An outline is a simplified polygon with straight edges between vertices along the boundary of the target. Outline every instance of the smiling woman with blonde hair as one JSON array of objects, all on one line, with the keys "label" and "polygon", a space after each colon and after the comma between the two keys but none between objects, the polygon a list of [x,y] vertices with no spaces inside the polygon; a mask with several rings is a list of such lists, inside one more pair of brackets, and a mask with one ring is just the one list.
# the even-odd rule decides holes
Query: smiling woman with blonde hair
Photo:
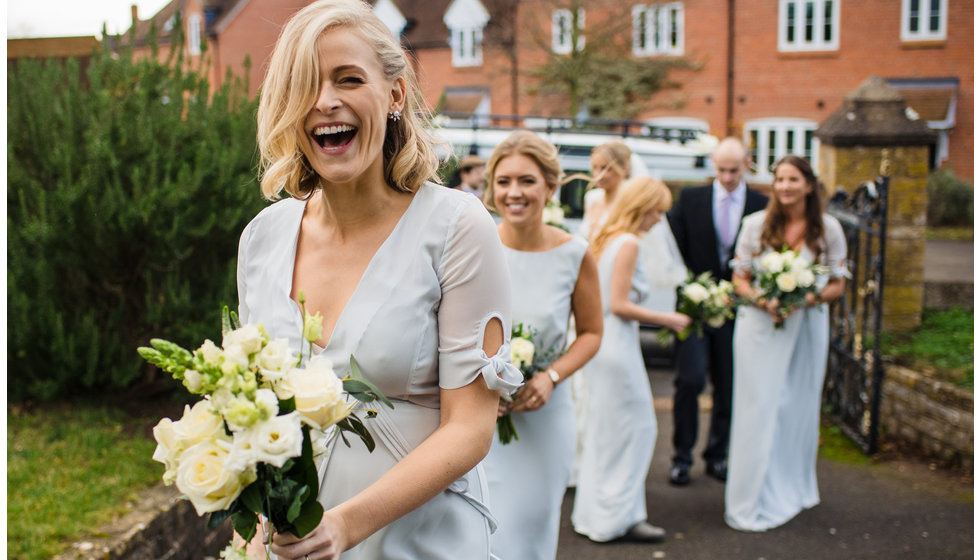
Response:
[{"label": "smiling woman with blonde hair", "polygon": [[280,560],[375,560],[392,558],[489,559],[492,522],[481,463],[491,444],[499,396],[521,386],[521,373],[509,364],[510,294],[506,263],[494,222],[476,197],[428,182],[436,170],[436,152],[417,112],[419,95],[408,58],[386,27],[362,0],[319,0],[300,10],[286,25],[272,55],[258,113],[263,195],[274,200],[284,191],[291,196],[264,209],[242,232],[238,263],[239,314],[243,323],[261,323],[272,338],[285,338],[298,354],[303,323],[298,300],[305,294],[305,310],[322,316],[323,331],[313,350],[330,361],[341,378],[355,357],[363,375],[391,399],[395,408],[377,407],[377,416],[363,422],[378,444],[372,453],[359,443],[347,447],[334,436],[320,460],[319,501],[325,510],[318,526],[301,539],[287,533],[264,535]]},{"label": "smiling woman with blonde hair", "polygon": [[690,324],[690,317],[674,312],[655,312],[639,304],[651,291],[640,255],[640,236],[651,229],[670,206],[671,194],[661,181],[647,177],[630,179],[621,187],[605,221],[592,238],[590,249],[597,256],[604,318],[604,333],[599,353],[583,368],[588,397],[587,423],[584,432],[572,521],[575,531],[597,542],[620,540],[658,542],[664,539],[665,531],[647,522],[645,482],[652,457],[657,433],[652,396],[639,343],[639,323],[663,325],[678,332]]}]

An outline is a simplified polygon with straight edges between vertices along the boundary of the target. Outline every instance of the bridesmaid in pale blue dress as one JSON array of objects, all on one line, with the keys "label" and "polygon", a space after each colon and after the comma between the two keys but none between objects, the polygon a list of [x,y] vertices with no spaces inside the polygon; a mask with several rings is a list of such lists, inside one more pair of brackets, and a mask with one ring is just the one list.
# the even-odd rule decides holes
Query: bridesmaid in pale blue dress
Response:
[{"label": "bridesmaid in pale blue dress", "polygon": [[674,312],[656,312],[639,304],[650,291],[640,254],[640,235],[649,231],[671,204],[671,194],[663,182],[647,177],[628,180],[621,188],[609,210],[607,218],[592,238],[591,251],[597,255],[604,320],[604,333],[599,352],[584,368],[588,399],[588,408],[572,520],[575,531],[598,543],[619,540],[654,542],[663,541],[665,530],[648,522],[645,495],[645,481],[652,457],[657,433],[652,394],[640,347],[639,322],[663,325],[678,332],[690,324],[690,317]]},{"label": "bridesmaid in pale blue dress", "polygon": [[[533,330],[535,349],[533,364],[539,371],[522,388],[509,408],[501,407],[500,413],[510,413],[519,438],[505,445],[495,439],[485,463],[489,483],[491,510],[499,524],[491,539],[492,553],[502,560],[553,560],[556,556],[561,506],[575,453],[575,421],[570,386],[566,380],[597,352],[602,334],[602,313],[596,264],[584,240],[542,222],[544,206],[555,195],[561,170],[555,147],[529,131],[517,131],[496,147],[488,163],[487,204],[501,216],[498,232],[504,245],[513,297],[512,319]],[[576,340],[564,351],[571,314],[575,317]]]},{"label": "bridesmaid in pale blue dress", "polygon": [[[840,297],[844,290],[846,270],[846,242],[839,222],[824,212],[819,184],[807,160],[790,155],[777,162],[769,208],[745,217],[736,246],[733,281],[737,295],[756,304],[739,308],[734,333],[734,370],[733,409],[728,477],[725,495],[725,520],[730,527],[746,531],[762,531],[783,525],[802,510],[819,504],[816,474],[816,456],[819,433],[819,411],[829,343],[829,314],[826,303]],[[818,262],[828,267],[829,274],[817,277],[816,293],[807,294],[804,306],[781,315],[777,299],[765,300],[752,282],[753,263],[769,250],[781,251],[784,246],[797,250],[810,262]]]},{"label": "bridesmaid in pale blue dress", "polygon": [[492,219],[476,197],[427,182],[439,163],[430,137],[423,127],[411,63],[388,29],[362,0],[321,0],[299,11],[286,25],[272,55],[258,113],[258,135],[263,167],[262,191],[271,200],[286,192],[291,196],[264,209],[242,233],[238,265],[239,312],[242,322],[261,323],[272,338],[287,338],[298,353],[303,321],[297,301],[303,291],[308,312],[322,314],[323,331],[316,348],[343,377],[353,356],[363,374],[394,402],[394,410],[377,406],[378,416],[364,421],[378,445],[372,453],[355,440],[349,448],[334,437],[320,462],[320,502],[326,509],[318,526],[301,540],[290,534],[271,534],[271,550],[280,560],[489,559],[493,519],[489,512],[486,480],[481,464],[493,437],[499,396],[521,386],[521,373],[509,364],[510,286],[503,250]]}]

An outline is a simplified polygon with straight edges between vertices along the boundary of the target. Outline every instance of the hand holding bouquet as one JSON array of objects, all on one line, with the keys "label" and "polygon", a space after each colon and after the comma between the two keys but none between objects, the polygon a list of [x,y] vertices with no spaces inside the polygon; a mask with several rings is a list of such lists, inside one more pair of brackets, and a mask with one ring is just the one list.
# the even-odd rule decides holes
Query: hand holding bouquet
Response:
[{"label": "hand holding bouquet", "polygon": [[[193,394],[204,397],[192,406],[186,406],[181,420],[162,419],[153,430],[158,445],[152,458],[165,465],[164,482],[174,484],[190,500],[199,515],[208,514],[211,528],[230,516],[236,532],[247,542],[253,538],[260,514],[270,521],[278,532],[290,532],[301,538],[316,527],[324,512],[318,501],[319,479],[315,462],[326,452],[319,448],[328,430],[335,430],[349,447],[344,431],[356,434],[371,451],[375,442],[348,402],[348,396],[363,402],[380,400],[391,408],[391,402],[371,383],[362,377],[352,356],[350,377],[338,378],[329,359],[312,355],[312,344],[322,333],[322,316],[306,314],[304,305],[304,337],[310,349],[306,362],[291,352],[286,339],[271,339],[261,325],[239,325],[236,316],[224,309],[222,325],[223,337],[221,347],[208,340],[193,353],[165,340],[151,339],[151,347],[142,347],[137,350],[149,362],[172,374]],[[366,416],[373,417],[377,412],[369,410]]]},{"label": "hand holding bouquet", "polygon": [[[734,290],[733,285],[725,280],[715,282],[710,272],[704,272],[696,277],[690,278],[678,288],[677,311],[691,318],[692,323],[677,335],[678,340],[684,340],[693,333],[702,336],[704,325],[716,328],[723,326],[726,321],[734,316],[733,308],[734,302],[733,298]],[[670,332],[665,329],[660,331],[659,336],[661,343],[665,343],[670,336]]]},{"label": "hand holding bouquet", "polygon": [[[541,369],[533,367],[535,348],[532,330],[520,323],[515,323],[512,328],[510,347],[511,351],[511,363],[521,371],[525,382]],[[498,416],[497,423],[498,440],[503,444],[507,444],[514,440],[519,439],[510,413]],[[514,394],[501,397],[501,406],[508,408],[513,400]]]},{"label": "hand holding bouquet", "polygon": [[[795,251],[786,249],[781,252],[770,251],[762,255],[756,262],[754,273],[755,283],[765,300],[777,300],[779,313],[784,319],[796,308],[804,306],[806,294],[816,292],[815,282],[818,275],[827,274],[827,267],[813,263],[809,263]],[[776,321],[775,328],[779,329],[784,327],[783,321]]]}]

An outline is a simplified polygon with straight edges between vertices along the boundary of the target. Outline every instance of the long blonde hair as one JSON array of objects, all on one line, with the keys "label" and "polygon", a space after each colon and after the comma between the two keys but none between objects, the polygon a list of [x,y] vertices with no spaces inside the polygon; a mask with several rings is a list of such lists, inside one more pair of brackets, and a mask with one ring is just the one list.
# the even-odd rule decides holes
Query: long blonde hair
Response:
[{"label": "long blonde hair", "polygon": [[517,130],[496,146],[487,163],[487,185],[484,195],[484,203],[493,210],[497,210],[493,201],[495,188],[494,179],[497,167],[501,160],[509,156],[517,154],[523,155],[533,160],[541,172],[544,182],[550,187],[554,188],[558,187],[562,171],[556,147],[531,131],[525,130]]},{"label": "long blonde hair", "polygon": [[672,197],[669,189],[662,181],[648,177],[636,177],[623,184],[609,209],[606,220],[590,240],[590,247],[594,255],[598,258],[611,240],[624,233],[637,234],[646,214],[654,208],[663,213],[670,209]]},{"label": "long blonde hair", "polygon": [[414,72],[403,50],[383,23],[363,0],[320,0],[307,6],[295,14],[284,27],[273,51],[268,72],[262,87],[258,116],[258,141],[261,158],[261,187],[265,198],[278,199],[283,190],[297,198],[307,197],[318,188],[320,179],[301,150],[302,123],[315,103],[319,90],[319,58],[317,54],[317,41],[326,30],[338,27],[353,29],[373,46],[386,79],[393,81],[401,77],[405,80],[406,96],[400,120],[388,120],[382,149],[385,181],[393,190],[410,192],[435,175],[438,165],[435,142],[424,126],[427,115]]},{"label": "long blonde hair", "polygon": [[590,155],[600,154],[608,161],[607,166],[595,175],[584,173],[575,173],[564,178],[562,184],[577,180],[587,180],[586,190],[595,188],[603,175],[610,170],[616,171],[625,180],[631,174],[631,163],[632,151],[625,143],[615,140],[611,140],[596,146],[591,150]]}]

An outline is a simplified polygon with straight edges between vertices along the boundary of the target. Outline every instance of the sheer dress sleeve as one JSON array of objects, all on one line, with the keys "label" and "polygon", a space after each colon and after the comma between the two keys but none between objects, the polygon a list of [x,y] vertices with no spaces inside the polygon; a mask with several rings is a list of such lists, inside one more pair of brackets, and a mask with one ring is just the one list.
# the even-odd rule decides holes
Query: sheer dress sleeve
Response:
[{"label": "sheer dress sleeve", "polygon": [[825,262],[829,269],[829,276],[833,278],[850,278],[851,276],[847,266],[847,252],[846,239],[842,227],[837,219],[827,214],[824,214],[824,237],[826,244],[826,251]]},{"label": "sheer dress sleeve", "polygon": [[[490,389],[510,393],[522,384],[523,376],[510,362],[509,344],[511,315],[511,300],[509,275],[501,243],[493,220],[476,198],[470,196],[459,208],[459,213],[447,237],[445,250],[438,270],[442,295],[437,317],[439,336],[439,386],[445,390],[466,386],[481,375]],[[482,348],[486,325],[495,317],[502,323],[505,340],[495,355],[487,357]]]},{"label": "sheer dress sleeve", "polygon": [[731,262],[732,271],[744,273],[752,271],[753,261],[762,253],[761,238],[762,228],[764,217],[764,211],[759,211],[743,218],[742,225],[736,243],[734,256]]}]

